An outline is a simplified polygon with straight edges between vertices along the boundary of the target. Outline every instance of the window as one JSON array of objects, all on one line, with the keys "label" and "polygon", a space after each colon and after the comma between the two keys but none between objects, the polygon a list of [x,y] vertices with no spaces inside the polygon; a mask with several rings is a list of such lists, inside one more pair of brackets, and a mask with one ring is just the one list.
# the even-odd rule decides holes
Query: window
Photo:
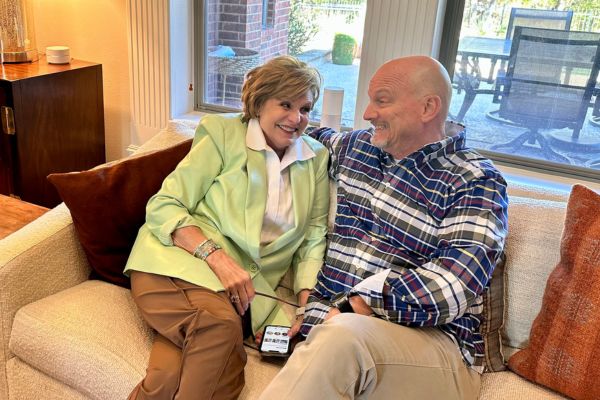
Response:
[{"label": "window", "polygon": [[[291,54],[317,68],[322,74],[324,81],[323,87],[335,87],[344,89],[344,98],[342,112],[342,124],[351,128],[355,116],[354,108],[359,76],[361,44],[366,10],[366,0],[262,0],[258,1],[236,0],[203,0],[199,17],[203,28],[197,59],[206,60],[205,69],[197,78],[201,88],[196,93],[196,105],[198,109],[221,111],[241,109],[240,95],[245,73],[269,59],[278,55]],[[311,114],[311,120],[319,122],[323,98],[323,91]]]},{"label": "window", "polygon": [[[253,0],[196,0],[202,6],[195,24],[201,28],[195,57],[204,68],[197,68],[195,99],[195,109],[206,111],[232,111],[240,109],[239,98],[244,72],[278,54],[294,54],[316,66],[325,78],[324,86],[338,86],[344,89],[342,125],[349,128],[366,127],[361,117],[365,107],[368,79],[383,62],[397,56],[411,54],[430,54],[439,57],[453,73],[453,99],[450,110],[451,116],[467,125],[468,143],[492,159],[514,166],[595,179],[600,179],[600,85],[595,77],[599,57],[590,57],[585,65],[564,65],[557,69],[539,67],[550,60],[539,58],[531,62],[530,71],[555,72],[531,80],[542,83],[523,95],[526,85],[518,86],[520,72],[511,63],[511,50],[518,26],[571,32],[586,31],[586,40],[600,31],[600,4],[586,0],[549,1],[545,0],[502,1],[494,0],[281,0],[273,1]],[[338,33],[350,34],[356,45],[351,65],[339,65],[332,62],[334,36]],[[560,59],[569,61],[570,47],[556,46],[553,50],[542,51],[542,55],[563,53]],[[263,27],[264,4],[273,4],[273,25]],[[322,97],[310,117],[315,123],[321,119]],[[527,48],[532,43],[520,28],[519,48]],[[507,113],[512,107],[513,111],[536,111],[538,115]],[[524,105],[514,106],[520,92]],[[544,110],[541,106],[547,103],[554,112]],[[456,39],[453,47],[448,38],[454,35]],[[560,87],[556,93],[545,89]],[[485,46],[495,44],[496,48],[491,50]],[[535,12],[520,9],[540,10]]]},{"label": "window", "polygon": [[275,0],[262,0],[262,25],[263,29],[272,28],[274,27],[274,18],[275,4]]},{"label": "window", "polygon": [[583,0],[559,1],[534,0],[518,1],[465,0],[462,12],[462,25],[454,29],[459,30],[453,78],[454,90],[450,111],[452,117],[464,123],[468,129],[468,143],[492,158],[513,164],[598,178],[600,167],[600,82],[597,77],[600,59],[600,3]]}]

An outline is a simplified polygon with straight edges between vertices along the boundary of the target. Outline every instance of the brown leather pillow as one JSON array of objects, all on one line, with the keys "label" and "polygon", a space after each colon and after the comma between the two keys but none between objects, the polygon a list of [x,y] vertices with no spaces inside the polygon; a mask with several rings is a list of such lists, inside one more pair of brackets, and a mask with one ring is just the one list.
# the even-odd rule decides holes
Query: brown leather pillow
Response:
[{"label": "brown leather pillow", "polygon": [[129,288],[129,279],[123,275],[123,270],[139,229],[145,221],[145,206],[150,197],[159,190],[164,179],[190,150],[192,138],[172,147],[124,160],[114,164],[82,172],[60,173],[48,175],[48,179],[56,188],[61,198],[69,209],[80,241],[92,269],[91,278],[102,280]]},{"label": "brown leather pillow", "polygon": [[561,243],[560,260],[548,279],[540,312],[534,321],[531,329],[528,346],[511,357],[508,363],[510,369],[529,380],[548,387],[574,399],[600,399],[600,337],[598,333],[600,329],[600,195],[581,185],[574,185],[567,206],[566,218]]}]

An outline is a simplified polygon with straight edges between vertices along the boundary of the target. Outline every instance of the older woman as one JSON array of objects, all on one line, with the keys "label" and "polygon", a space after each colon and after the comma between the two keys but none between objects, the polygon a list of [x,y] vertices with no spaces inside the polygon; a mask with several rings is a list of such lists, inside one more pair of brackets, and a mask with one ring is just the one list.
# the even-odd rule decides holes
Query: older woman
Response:
[{"label": "older woman", "polygon": [[230,399],[238,396],[243,387],[246,356],[243,346],[242,322],[245,318],[255,334],[268,324],[292,325],[275,300],[257,294],[274,295],[274,289],[289,267],[293,269],[294,287],[300,305],[305,304],[324,257],[328,201],[327,152],[319,143],[302,134],[308,123],[308,116],[319,95],[320,77],[317,71],[292,57],[282,55],[249,72],[242,90],[243,114],[209,115],[202,118],[189,153],[165,180],[160,191],[148,202],[146,222],[140,231],[125,270],[131,278],[132,295],[144,319],[156,332],[146,376],[130,395],[130,399]]}]

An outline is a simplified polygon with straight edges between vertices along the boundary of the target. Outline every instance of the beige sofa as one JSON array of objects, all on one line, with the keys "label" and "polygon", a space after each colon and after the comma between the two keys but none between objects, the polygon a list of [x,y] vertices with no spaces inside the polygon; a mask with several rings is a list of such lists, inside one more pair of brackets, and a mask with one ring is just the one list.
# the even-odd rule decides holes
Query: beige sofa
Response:
[{"label": "beige sofa", "polygon": [[[68,209],[63,203],[29,225],[0,241],[0,399],[18,400],[125,399],[133,387],[143,377],[149,353],[152,333],[140,318],[128,290],[102,282],[88,280],[89,267],[76,235]],[[533,319],[539,310],[547,276],[558,260],[560,238],[568,193],[512,182],[509,189],[510,199],[509,218],[510,232],[506,247],[507,259],[505,278],[505,323],[503,329],[506,357],[525,345]],[[480,399],[559,399],[564,398],[507,371],[484,374]],[[280,367],[262,362],[254,350],[248,349],[247,383],[241,398],[254,400]],[[194,124],[186,121],[172,121],[167,128],[140,148],[141,152],[168,146],[193,135]],[[289,294],[289,290],[281,288],[281,295]]]}]

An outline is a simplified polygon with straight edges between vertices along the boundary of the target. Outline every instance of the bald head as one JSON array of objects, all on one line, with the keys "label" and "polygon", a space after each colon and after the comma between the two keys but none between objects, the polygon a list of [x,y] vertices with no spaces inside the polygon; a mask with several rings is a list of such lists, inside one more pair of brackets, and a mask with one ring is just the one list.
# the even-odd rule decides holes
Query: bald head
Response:
[{"label": "bald head", "polygon": [[427,56],[410,56],[389,61],[379,68],[371,79],[368,92],[370,101],[362,118],[371,122],[375,129],[371,139],[371,143],[393,155],[397,159],[402,158],[428,144],[441,140],[445,137],[445,126],[452,90],[451,83],[445,68],[437,61]]},{"label": "bald head", "polygon": [[430,95],[435,95],[440,97],[441,103],[440,118],[443,122],[447,118],[449,106],[452,94],[452,88],[449,76],[443,65],[438,61],[430,57],[424,56],[409,56],[391,60],[380,67],[373,76],[372,81],[379,80],[386,80],[393,84],[399,85],[419,97]]}]

